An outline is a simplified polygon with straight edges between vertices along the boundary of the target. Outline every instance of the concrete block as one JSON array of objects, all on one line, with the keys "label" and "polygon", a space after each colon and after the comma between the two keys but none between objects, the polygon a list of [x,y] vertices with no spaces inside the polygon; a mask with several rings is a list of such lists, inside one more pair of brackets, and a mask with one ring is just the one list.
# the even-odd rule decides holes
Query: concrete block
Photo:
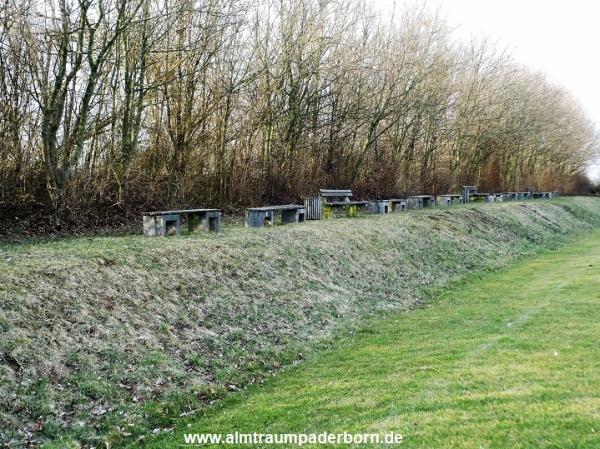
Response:
[{"label": "concrete block", "polygon": [[151,237],[174,235],[179,235],[180,233],[181,222],[180,215],[174,214],[173,215],[143,216],[143,221],[144,235]]},{"label": "concrete block", "polygon": [[207,211],[205,212],[201,212],[193,213],[189,214],[188,223],[188,230],[191,232],[220,232],[221,226],[221,211]]},{"label": "concrete block", "polygon": [[406,211],[407,207],[407,205],[406,200],[402,199],[395,199],[390,201],[391,207],[391,211],[394,212],[401,212]]},{"label": "concrete block", "polygon": [[387,214],[391,212],[391,206],[390,201],[386,200],[375,200],[377,201],[372,201],[369,203],[369,207],[370,213],[375,214]]},{"label": "concrete block", "polygon": [[408,197],[407,200],[407,208],[410,209],[423,209],[423,199],[419,197]]}]

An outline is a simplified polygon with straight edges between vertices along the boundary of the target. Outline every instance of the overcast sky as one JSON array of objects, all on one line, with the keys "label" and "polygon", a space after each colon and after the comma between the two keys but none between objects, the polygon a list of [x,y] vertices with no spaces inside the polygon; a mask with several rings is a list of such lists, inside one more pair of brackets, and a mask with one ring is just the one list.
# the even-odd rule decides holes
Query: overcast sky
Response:
[{"label": "overcast sky", "polygon": [[[488,36],[496,40],[501,47],[506,47],[517,60],[535,69],[543,70],[550,80],[565,86],[578,98],[591,119],[600,127],[600,1],[596,0],[427,0],[432,9],[440,8],[441,14],[446,17],[458,36],[468,39],[471,35]],[[392,7],[394,0],[375,0],[375,4],[382,8],[387,9]],[[588,171],[592,177],[600,180],[600,162]],[[414,4],[415,0],[395,0],[396,6],[405,3]]]}]

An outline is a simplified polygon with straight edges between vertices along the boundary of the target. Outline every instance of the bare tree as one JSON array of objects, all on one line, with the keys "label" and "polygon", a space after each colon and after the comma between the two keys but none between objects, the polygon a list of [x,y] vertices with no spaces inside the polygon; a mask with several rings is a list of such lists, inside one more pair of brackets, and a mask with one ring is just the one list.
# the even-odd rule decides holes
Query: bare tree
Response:
[{"label": "bare tree", "polygon": [[598,151],[599,140],[593,125],[566,91],[514,62],[508,54],[489,40],[456,41],[444,20],[424,7],[405,8],[383,18],[364,0],[306,0],[298,3],[279,0],[7,0],[0,8],[0,195],[14,202],[32,199],[67,205],[117,204],[124,208],[138,203],[209,204],[234,207],[257,202],[297,199],[323,185],[350,186],[367,195],[389,195],[402,192],[451,190],[468,181],[490,189],[518,189],[532,186],[568,189],[580,182],[585,167]]}]

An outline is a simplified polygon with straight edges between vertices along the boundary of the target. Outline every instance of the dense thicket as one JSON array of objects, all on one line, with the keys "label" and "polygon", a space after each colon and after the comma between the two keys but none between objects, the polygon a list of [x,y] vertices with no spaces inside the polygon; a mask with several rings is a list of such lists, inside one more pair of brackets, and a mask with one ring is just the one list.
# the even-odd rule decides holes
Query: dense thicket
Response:
[{"label": "dense thicket", "polygon": [[296,199],[322,186],[352,187],[366,195],[448,191],[464,183],[476,183],[483,189],[520,189],[530,186],[568,191],[580,178],[598,143],[594,128],[568,93],[523,67],[485,41],[464,43],[454,39],[444,20],[424,10],[410,9],[385,17],[372,14],[367,4],[352,0],[258,1],[254,0],[6,0],[0,8],[0,179],[2,200],[11,202],[35,199],[56,205],[149,204],[239,206],[245,204]]}]

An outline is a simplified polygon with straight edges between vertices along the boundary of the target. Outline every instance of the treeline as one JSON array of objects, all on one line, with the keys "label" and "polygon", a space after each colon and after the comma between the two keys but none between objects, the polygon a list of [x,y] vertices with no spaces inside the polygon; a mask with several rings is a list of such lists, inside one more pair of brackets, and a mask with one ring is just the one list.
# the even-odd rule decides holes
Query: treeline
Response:
[{"label": "treeline", "polygon": [[36,201],[56,205],[207,205],[230,207],[296,199],[321,187],[351,187],[363,195],[387,195],[408,192],[439,192],[453,190],[463,183],[475,183],[483,190],[522,190],[528,186],[569,192],[582,181],[584,167],[598,147],[596,131],[569,93],[520,65],[487,41],[460,42],[454,39],[446,22],[427,10],[412,7],[384,17],[373,13],[365,2],[350,0],[202,0],[6,0],[0,8],[0,197],[3,202]]}]

